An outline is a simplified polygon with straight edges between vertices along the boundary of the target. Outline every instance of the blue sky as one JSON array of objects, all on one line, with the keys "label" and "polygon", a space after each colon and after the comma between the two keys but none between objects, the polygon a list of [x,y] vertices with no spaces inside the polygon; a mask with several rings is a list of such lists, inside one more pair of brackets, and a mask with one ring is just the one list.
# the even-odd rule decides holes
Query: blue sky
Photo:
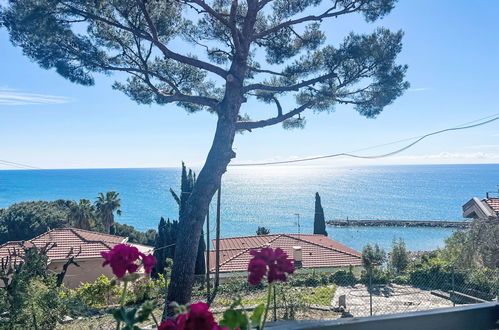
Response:
[{"label": "blue sky", "polygon": [[[350,31],[368,32],[379,26],[405,31],[403,50],[397,62],[409,65],[407,78],[412,88],[390,106],[376,119],[366,119],[347,106],[338,106],[333,113],[305,114],[307,124],[305,129],[287,131],[278,126],[257,130],[237,136],[234,146],[237,156],[236,162],[280,160],[350,151],[406,138],[419,136],[432,131],[454,126],[498,113],[499,65],[498,21],[499,1],[487,0],[477,2],[442,0],[402,0],[388,17],[369,25],[358,16],[344,18],[326,26],[327,39],[335,43]],[[41,69],[10,44],[6,31],[0,29],[0,159],[45,168],[163,167],[178,166],[182,160],[195,167],[202,164],[211,144],[217,118],[207,113],[188,114],[174,106],[139,106],[119,92],[110,88],[116,76],[97,76],[95,87],[83,87],[65,80],[54,72]],[[316,163],[336,166],[353,165],[443,163],[499,163],[499,121],[482,127],[435,136],[396,156],[370,161],[339,158]],[[367,155],[387,152],[404,145],[401,143],[358,153]],[[264,104],[249,104],[260,111]]]}]

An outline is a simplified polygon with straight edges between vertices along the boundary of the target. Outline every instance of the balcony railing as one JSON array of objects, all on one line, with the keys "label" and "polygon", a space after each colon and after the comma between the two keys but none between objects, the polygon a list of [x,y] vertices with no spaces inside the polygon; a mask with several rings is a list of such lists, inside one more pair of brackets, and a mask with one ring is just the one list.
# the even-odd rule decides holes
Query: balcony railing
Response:
[{"label": "balcony railing", "polygon": [[495,302],[489,302],[463,306],[405,313],[357,318],[345,318],[329,321],[292,321],[278,322],[267,325],[270,330],[296,330],[300,329],[317,330],[424,330],[482,330],[499,329],[499,303]]}]

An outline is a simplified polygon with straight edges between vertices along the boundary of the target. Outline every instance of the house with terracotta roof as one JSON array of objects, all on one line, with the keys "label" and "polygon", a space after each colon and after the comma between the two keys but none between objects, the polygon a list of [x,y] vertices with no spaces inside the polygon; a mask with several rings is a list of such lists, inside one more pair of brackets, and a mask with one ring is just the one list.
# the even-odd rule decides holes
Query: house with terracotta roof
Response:
[{"label": "house with terracotta roof", "polygon": [[[343,268],[347,268],[351,266],[357,268],[361,267],[361,253],[323,235],[311,234],[272,234],[270,235],[264,235],[226,238],[220,239],[220,278],[229,277],[240,275],[245,275],[247,271],[247,266],[251,258],[250,251],[256,249],[260,249],[264,247],[281,248],[289,257],[294,259],[299,272],[315,271],[333,272]],[[216,256],[214,250],[209,250],[210,272],[215,272],[216,266]],[[215,240],[212,245],[215,246]]]},{"label": "house with terracotta roof", "polygon": [[0,260],[15,255],[14,262],[20,262],[24,252],[24,248],[29,248],[35,246],[40,249],[47,247],[48,269],[57,274],[61,272],[64,266],[71,257],[78,266],[71,264],[68,268],[63,282],[66,287],[73,288],[80,286],[83,283],[93,283],[99,276],[104,275],[110,278],[114,276],[113,275],[110,267],[102,267],[103,259],[100,253],[111,249],[118,244],[128,244],[136,247],[143,253],[147,254],[152,253],[154,247],[128,243],[129,238],[95,232],[74,228],[57,228],[49,231],[27,241],[10,241],[0,245]]},{"label": "house with terracotta roof", "polygon": [[499,216],[499,198],[495,197],[496,198],[489,197],[488,193],[486,198],[481,200],[476,197],[474,197],[465,204],[463,206],[463,217],[465,218],[482,219],[486,220],[493,219],[497,219]]}]

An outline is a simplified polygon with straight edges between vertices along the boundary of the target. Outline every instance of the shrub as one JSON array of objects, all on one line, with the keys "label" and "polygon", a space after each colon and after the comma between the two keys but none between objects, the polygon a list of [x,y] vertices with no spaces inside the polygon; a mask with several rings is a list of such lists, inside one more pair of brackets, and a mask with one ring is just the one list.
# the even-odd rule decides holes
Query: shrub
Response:
[{"label": "shrub", "polygon": [[102,307],[117,303],[119,300],[119,291],[120,291],[116,285],[104,275],[102,275],[93,283],[86,283],[81,286],[75,290],[74,294],[89,306],[92,307]]},{"label": "shrub", "polygon": [[291,286],[297,286],[316,287],[322,285],[326,285],[330,283],[330,277],[328,273],[317,272],[313,269],[312,273],[302,274],[295,274],[289,277],[289,282]]},{"label": "shrub", "polygon": [[32,325],[36,329],[54,329],[59,321],[67,314],[67,308],[60,296],[56,287],[55,286],[55,281],[51,281],[47,283],[36,278],[29,283],[27,298],[28,300],[24,310],[21,314],[28,318],[25,320]]},{"label": "shrub", "polygon": [[410,280],[409,275],[397,275],[399,276],[395,276],[392,280],[393,283],[402,285],[406,285],[410,283]]},{"label": "shrub", "polygon": [[333,273],[330,276],[330,282],[339,285],[345,286],[350,285],[354,285],[357,281],[357,279],[354,274],[352,270],[347,271],[343,270],[340,270]]},{"label": "shrub", "polygon": [[4,329],[54,329],[57,323],[63,316],[67,314],[67,309],[63,302],[55,285],[55,278],[50,278],[35,277],[33,278],[19,281],[16,288],[9,296],[3,291],[0,306],[3,305],[2,311],[8,311],[6,318],[0,318],[0,328]]},{"label": "shrub", "polygon": [[[430,256],[426,258],[422,258],[421,262],[416,263],[413,268],[409,273],[410,284],[414,286],[429,289],[441,289],[446,290],[450,288],[452,276],[452,270],[449,264],[439,258]],[[455,283],[459,283],[462,281],[459,276],[455,276]]]},{"label": "shrub", "polygon": [[167,287],[167,282],[163,274],[158,274],[158,279],[154,280],[144,277],[134,282],[127,292],[127,303],[140,303],[149,300],[162,298],[165,295]]},{"label": "shrub", "polygon": [[375,284],[386,284],[390,282],[390,272],[388,271],[377,268],[374,268],[371,272],[372,276],[371,283],[369,277],[369,272],[364,270],[361,272],[361,276],[360,281],[361,282],[367,285],[370,283]]}]

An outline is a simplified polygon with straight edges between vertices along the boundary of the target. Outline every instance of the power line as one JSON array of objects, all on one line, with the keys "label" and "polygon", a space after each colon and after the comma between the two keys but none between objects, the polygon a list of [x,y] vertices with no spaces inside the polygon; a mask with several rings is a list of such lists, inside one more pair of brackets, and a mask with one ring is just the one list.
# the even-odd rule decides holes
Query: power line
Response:
[{"label": "power line", "polygon": [[16,167],[16,168],[31,169],[43,169],[38,167],[37,167],[21,163],[8,161],[4,160],[0,160],[0,164],[2,165]]},{"label": "power line", "polygon": [[490,116],[463,124],[456,127],[444,129],[426,134],[422,136],[405,139],[361,149],[355,150],[354,152],[367,150],[379,147],[411,140],[417,137],[417,140],[401,148],[391,152],[379,155],[363,156],[345,152],[341,153],[297,159],[291,160],[270,162],[254,163],[229,164],[229,166],[239,167],[248,166],[258,166],[271,165],[296,163],[343,156],[362,159],[377,159],[392,156],[410,148],[424,139],[431,136],[441,134],[447,132],[468,129],[488,124],[499,119],[496,113],[493,118],[476,124],[468,125],[468,124],[492,117]]}]

